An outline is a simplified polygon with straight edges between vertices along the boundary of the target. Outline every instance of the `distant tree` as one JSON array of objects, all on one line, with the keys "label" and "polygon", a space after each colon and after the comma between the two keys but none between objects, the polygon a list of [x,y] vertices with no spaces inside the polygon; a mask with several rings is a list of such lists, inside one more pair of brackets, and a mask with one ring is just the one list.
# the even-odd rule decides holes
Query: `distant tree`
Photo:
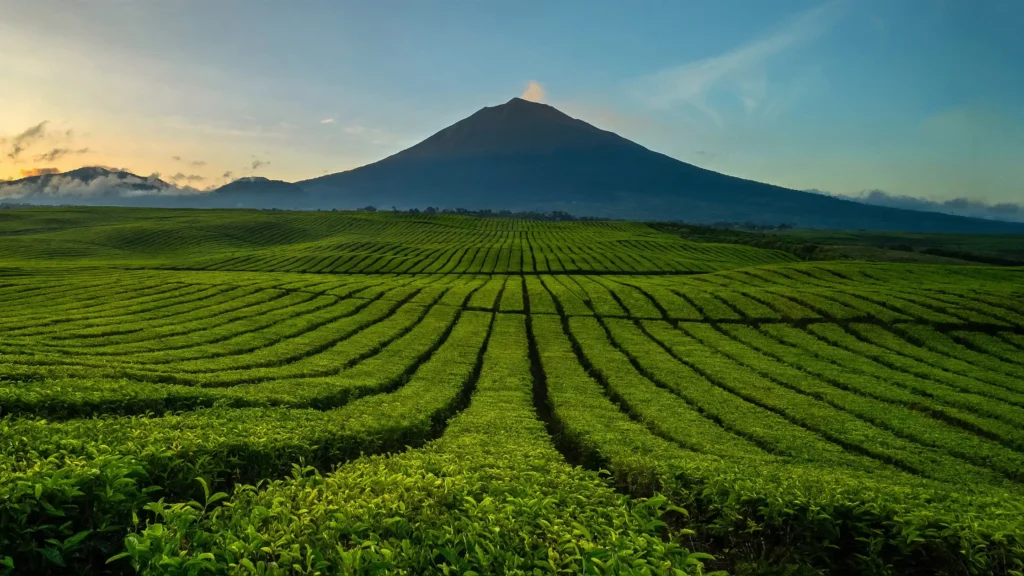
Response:
[{"label": "distant tree", "polygon": [[425,210],[425,214],[432,215],[437,213],[438,209],[432,206],[428,206]]},{"label": "distant tree", "polygon": [[374,206],[370,205],[360,209],[360,211],[371,212],[376,212],[377,210]]}]

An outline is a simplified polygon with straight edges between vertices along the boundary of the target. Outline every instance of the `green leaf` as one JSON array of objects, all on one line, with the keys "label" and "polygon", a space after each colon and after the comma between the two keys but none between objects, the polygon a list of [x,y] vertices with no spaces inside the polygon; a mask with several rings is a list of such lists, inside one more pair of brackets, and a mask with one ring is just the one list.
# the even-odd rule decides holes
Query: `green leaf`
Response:
[{"label": "green leaf", "polygon": [[75,547],[93,531],[89,530],[85,530],[78,533],[70,537],[64,541],[63,546],[64,550],[68,550]]},{"label": "green leaf", "polygon": [[59,566],[66,566],[60,550],[53,548],[44,548],[39,551],[48,561]]},{"label": "green leaf", "polygon": [[116,561],[130,556],[130,552],[122,552],[107,559],[106,564],[109,564]]}]

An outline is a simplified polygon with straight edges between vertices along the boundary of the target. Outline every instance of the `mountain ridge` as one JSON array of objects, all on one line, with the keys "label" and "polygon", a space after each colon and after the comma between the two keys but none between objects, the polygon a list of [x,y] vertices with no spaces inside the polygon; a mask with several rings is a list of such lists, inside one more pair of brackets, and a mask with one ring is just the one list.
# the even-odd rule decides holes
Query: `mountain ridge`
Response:
[{"label": "mountain ridge", "polygon": [[550,106],[514,98],[505,104],[484,108],[403,151],[362,167],[297,182],[314,196],[340,206],[379,205],[405,207],[426,206],[548,211],[559,210],[578,215],[640,220],[668,220],[698,222],[749,221],[760,224],[791,224],[801,227],[964,232],[1024,232],[1024,225],[940,214],[879,207],[730,176],[683,162],[567,115]]},{"label": "mountain ridge", "polygon": [[[515,212],[565,212],[581,217],[702,223],[745,222],[768,225],[785,224],[808,228],[987,233],[1024,233],[1024,224],[874,205],[843,198],[796,190],[723,174],[675,159],[564,113],[550,105],[514,98],[505,103],[483,108],[414,145],[378,161],[353,169],[290,183],[257,177],[236,180],[207,193],[185,193],[158,179],[148,188],[121,195],[101,194],[78,202],[175,207],[312,209],[354,209],[369,205],[407,209],[424,207],[507,210]],[[27,184],[25,178],[5,186]],[[44,203],[53,203],[53,197],[43,197]],[[72,198],[58,195],[64,204]],[[6,187],[0,183],[0,200]],[[126,172],[127,177],[146,180]]]}]

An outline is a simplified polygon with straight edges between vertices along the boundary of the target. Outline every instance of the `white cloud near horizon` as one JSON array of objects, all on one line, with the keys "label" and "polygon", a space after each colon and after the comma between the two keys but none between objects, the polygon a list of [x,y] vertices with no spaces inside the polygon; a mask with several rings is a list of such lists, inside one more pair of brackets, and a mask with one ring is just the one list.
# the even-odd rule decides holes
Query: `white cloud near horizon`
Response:
[{"label": "white cloud near horizon", "polygon": [[[197,194],[201,191],[188,185],[182,186],[170,185],[159,180],[159,174],[154,174],[146,178],[130,175],[122,175],[111,173],[87,180],[60,174],[34,182],[21,182],[10,184],[0,184],[0,201],[37,201],[44,198],[61,198],[68,197],[81,198],[105,196],[110,195],[124,197],[153,196],[176,196]],[[201,177],[180,175],[180,179],[190,182],[200,181]]]},{"label": "white cloud near horizon", "polygon": [[660,110],[690,108],[699,112],[720,127],[724,124],[722,114],[711,101],[713,92],[725,91],[736,99],[748,115],[770,113],[779,109],[779,104],[770,99],[767,65],[769,60],[823,33],[831,24],[843,0],[831,0],[799,14],[783,26],[772,33],[737,47],[724,53],[664,69],[640,78],[631,83],[629,90],[633,96],[650,108]]},{"label": "white cloud near horizon", "polygon": [[905,209],[1014,222],[1024,222],[1024,204],[1016,202],[1003,202],[991,203],[981,200],[971,199],[963,196],[945,200],[939,200],[902,194],[893,194],[880,189],[867,190],[854,194],[839,194],[813,189],[807,191],[874,205]]}]

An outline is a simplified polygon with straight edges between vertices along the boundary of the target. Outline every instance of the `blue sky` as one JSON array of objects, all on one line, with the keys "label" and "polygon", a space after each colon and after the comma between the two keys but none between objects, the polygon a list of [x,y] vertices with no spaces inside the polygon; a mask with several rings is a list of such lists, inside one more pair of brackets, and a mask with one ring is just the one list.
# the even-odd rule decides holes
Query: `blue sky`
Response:
[{"label": "blue sky", "polygon": [[1024,35],[1024,2],[1009,0],[656,1],[602,2],[379,1],[373,2],[234,0],[0,0],[0,178],[13,178],[40,168],[70,169],[87,163],[123,167],[202,188],[248,174],[295,180],[359,166],[398,151],[486,105],[498,104],[526,92],[571,114],[676,158],[727,173],[796,188],[852,194],[871,189],[941,200],[959,197],[996,202],[1024,201]]}]

